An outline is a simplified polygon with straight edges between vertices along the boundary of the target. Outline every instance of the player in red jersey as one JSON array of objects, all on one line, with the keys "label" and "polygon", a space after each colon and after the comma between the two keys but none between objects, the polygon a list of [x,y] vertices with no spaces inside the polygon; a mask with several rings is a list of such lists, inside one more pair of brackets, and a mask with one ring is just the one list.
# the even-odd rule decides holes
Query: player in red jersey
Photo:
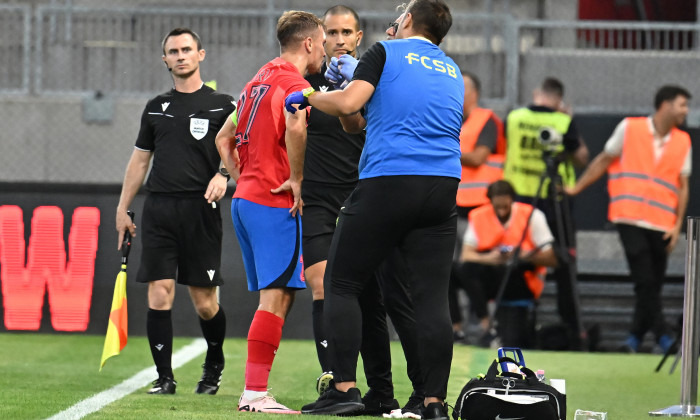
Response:
[{"label": "player in red jersey", "polygon": [[245,378],[245,389],[239,401],[239,411],[253,411],[273,413],[300,413],[276,402],[267,391],[269,372],[280,342],[284,320],[292,305],[295,291],[306,287],[303,275],[300,214],[302,210],[301,186],[306,138],[306,112],[291,114],[284,109],[284,100],[289,93],[311,86],[302,76],[307,73],[319,73],[325,55],[323,23],[312,14],[298,11],[288,11],[281,16],[277,25],[277,35],[282,54],[263,66],[246,86],[239,99],[239,110],[228,119],[217,136],[216,143],[223,162],[237,182],[231,210],[233,221],[242,252],[249,290],[260,292],[260,302],[248,333],[248,355]]}]

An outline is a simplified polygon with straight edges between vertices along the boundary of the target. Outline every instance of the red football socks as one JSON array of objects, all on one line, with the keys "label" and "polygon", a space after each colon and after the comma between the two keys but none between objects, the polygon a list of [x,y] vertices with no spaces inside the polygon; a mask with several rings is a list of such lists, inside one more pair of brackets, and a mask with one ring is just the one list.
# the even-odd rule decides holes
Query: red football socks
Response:
[{"label": "red football socks", "polygon": [[255,314],[248,333],[248,357],[246,365],[245,382],[245,390],[267,392],[268,381],[269,375],[273,361],[281,339],[282,329],[284,323],[283,319],[267,311],[258,310]]}]

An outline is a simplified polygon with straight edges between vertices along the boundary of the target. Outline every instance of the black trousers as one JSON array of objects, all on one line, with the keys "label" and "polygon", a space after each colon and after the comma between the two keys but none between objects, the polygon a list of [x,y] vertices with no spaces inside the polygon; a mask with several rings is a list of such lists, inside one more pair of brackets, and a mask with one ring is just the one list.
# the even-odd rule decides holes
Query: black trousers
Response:
[{"label": "black trousers", "polygon": [[[525,348],[533,346],[532,338],[534,335],[532,319],[533,315],[534,296],[527,286],[524,275],[524,270],[533,268],[528,265],[514,268],[510,273],[501,301],[496,313],[497,330],[504,346],[521,347]],[[461,266],[460,279],[462,285],[466,291],[475,314],[480,319],[488,316],[488,301],[497,297],[498,291],[505,279],[506,266],[494,266],[470,262],[466,262]],[[533,302],[530,304],[521,304],[527,301]]]},{"label": "black trousers", "polygon": [[381,395],[389,397],[394,396],[393,389],[389,332],[386,320],[388,315],[399,337],[407,364],[407,374],[415,391],[420,394],[424,392],[424,378],[421,370],[418,352],[418,340],[413,305],[408,288],[402,281],[407,275],[404,262],[398,249],[394,249],[375,274],[376,280],[368,283],[360,297],[360,303],[362,314],[362,330],[363,338],[360,352],[362,356],[365,374],[369,388]]},{"label": "black trousers", "polygon": [[669,241],[662,239],[664,232],[646,229],[626,224],[616,224],[625,253],[634,287],[636,301],[630,333],[635,336],[641,341],[646,332],[652,331],[657,338],[669,332],[667,324],[663,316],[662,307],[661,292],[665,277],[668,257],[665,248]]},{"label": "black trousers", "polygon": [[406,283],[410,289],[414,306],[418,341],[418,354],[425,373],[425,392],[428,397],[446,398],[452,355],[452,331],[447,302],[448,284],[456,231],[455,199],[458,182],[456,178],[424,176],[388,176],[361,180],[341,211],[337,228],[332,241],[324,282],[326,327],[329,337],[334,376],[337,382],[356,381],[357,360],[362,340],[362,323],[359,297],[383,261],[398,247],[406,267]]}]

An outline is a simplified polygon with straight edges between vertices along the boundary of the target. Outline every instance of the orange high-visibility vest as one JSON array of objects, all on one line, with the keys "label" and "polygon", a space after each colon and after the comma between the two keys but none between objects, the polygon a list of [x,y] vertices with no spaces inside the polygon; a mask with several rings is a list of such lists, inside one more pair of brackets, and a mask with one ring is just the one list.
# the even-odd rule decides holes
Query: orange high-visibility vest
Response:
[{"label": "orange high-visibility vest", "polygon": [[[529,204],[514,202],[511,209],[511,214],[507,229],[502,225],[490,203],[479,207],[471,211],[468,216],[470,226],[473,226],[478,241],[477,251],[482,252],[505,246],[515,247],[519,244],[526,226],[528,230],[521,248],[525,253],[536,248],[532,238],[532,234],[528,223],[533,207]],[[525,282],[535,299],[539,298],[544,288],[544,280],[546,273],[546,268],[538,265],[533,272],[529,270],[524,272]]]},{"label": "orange high-visibility vest", "polygon": [[505,152],[505,140],[502,120],[490,110],[482,108],[476,108],[471,113],[461,128],[460,139],[460,148],[462,153],[467,153],[473,151],[479,136],[482,130],[491,117],[494,121],[497,127],[496,151],[490,155],[485,163],[476,168],[462,166],[461,179],[457,194],[457,205],[461,207],[475,207],[489,202],[486,193],[487,187],[493,182],[502,178]]},{"label": "orange high-visibility vest", "polygon": [[654,158],[653,133],[649,130],[648,117],[631,117],[626,119],[627,123],[621,155],[608,167],[608,188],[610,199],[608,217],[611,222],[626,221],[643,221],[654,227],[664,231],[672,229],[677,220],[678,190],[680,186],[679,178],[681,169],[691,145],[689,134],[674,127],[658,161]]}]

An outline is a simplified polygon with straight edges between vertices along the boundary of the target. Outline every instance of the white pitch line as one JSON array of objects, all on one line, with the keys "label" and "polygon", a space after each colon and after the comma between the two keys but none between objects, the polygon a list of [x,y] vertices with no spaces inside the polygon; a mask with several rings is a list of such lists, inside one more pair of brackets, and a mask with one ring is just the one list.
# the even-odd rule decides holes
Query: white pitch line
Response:
[{"label": "white pitch line", "polygon": [[[107,405],[124,397],[148,384],[157,373],[154,367],[149,367],[139,372],[130,378],[115,386],[79,402],[65,410],[58,413],[46,420],[78,420],[88,415],[101,409]],[[173,354],[172,363],[173,369],[177,369],[202,353],[207,349],[206,340],[199,338],[182,348]]]}]

